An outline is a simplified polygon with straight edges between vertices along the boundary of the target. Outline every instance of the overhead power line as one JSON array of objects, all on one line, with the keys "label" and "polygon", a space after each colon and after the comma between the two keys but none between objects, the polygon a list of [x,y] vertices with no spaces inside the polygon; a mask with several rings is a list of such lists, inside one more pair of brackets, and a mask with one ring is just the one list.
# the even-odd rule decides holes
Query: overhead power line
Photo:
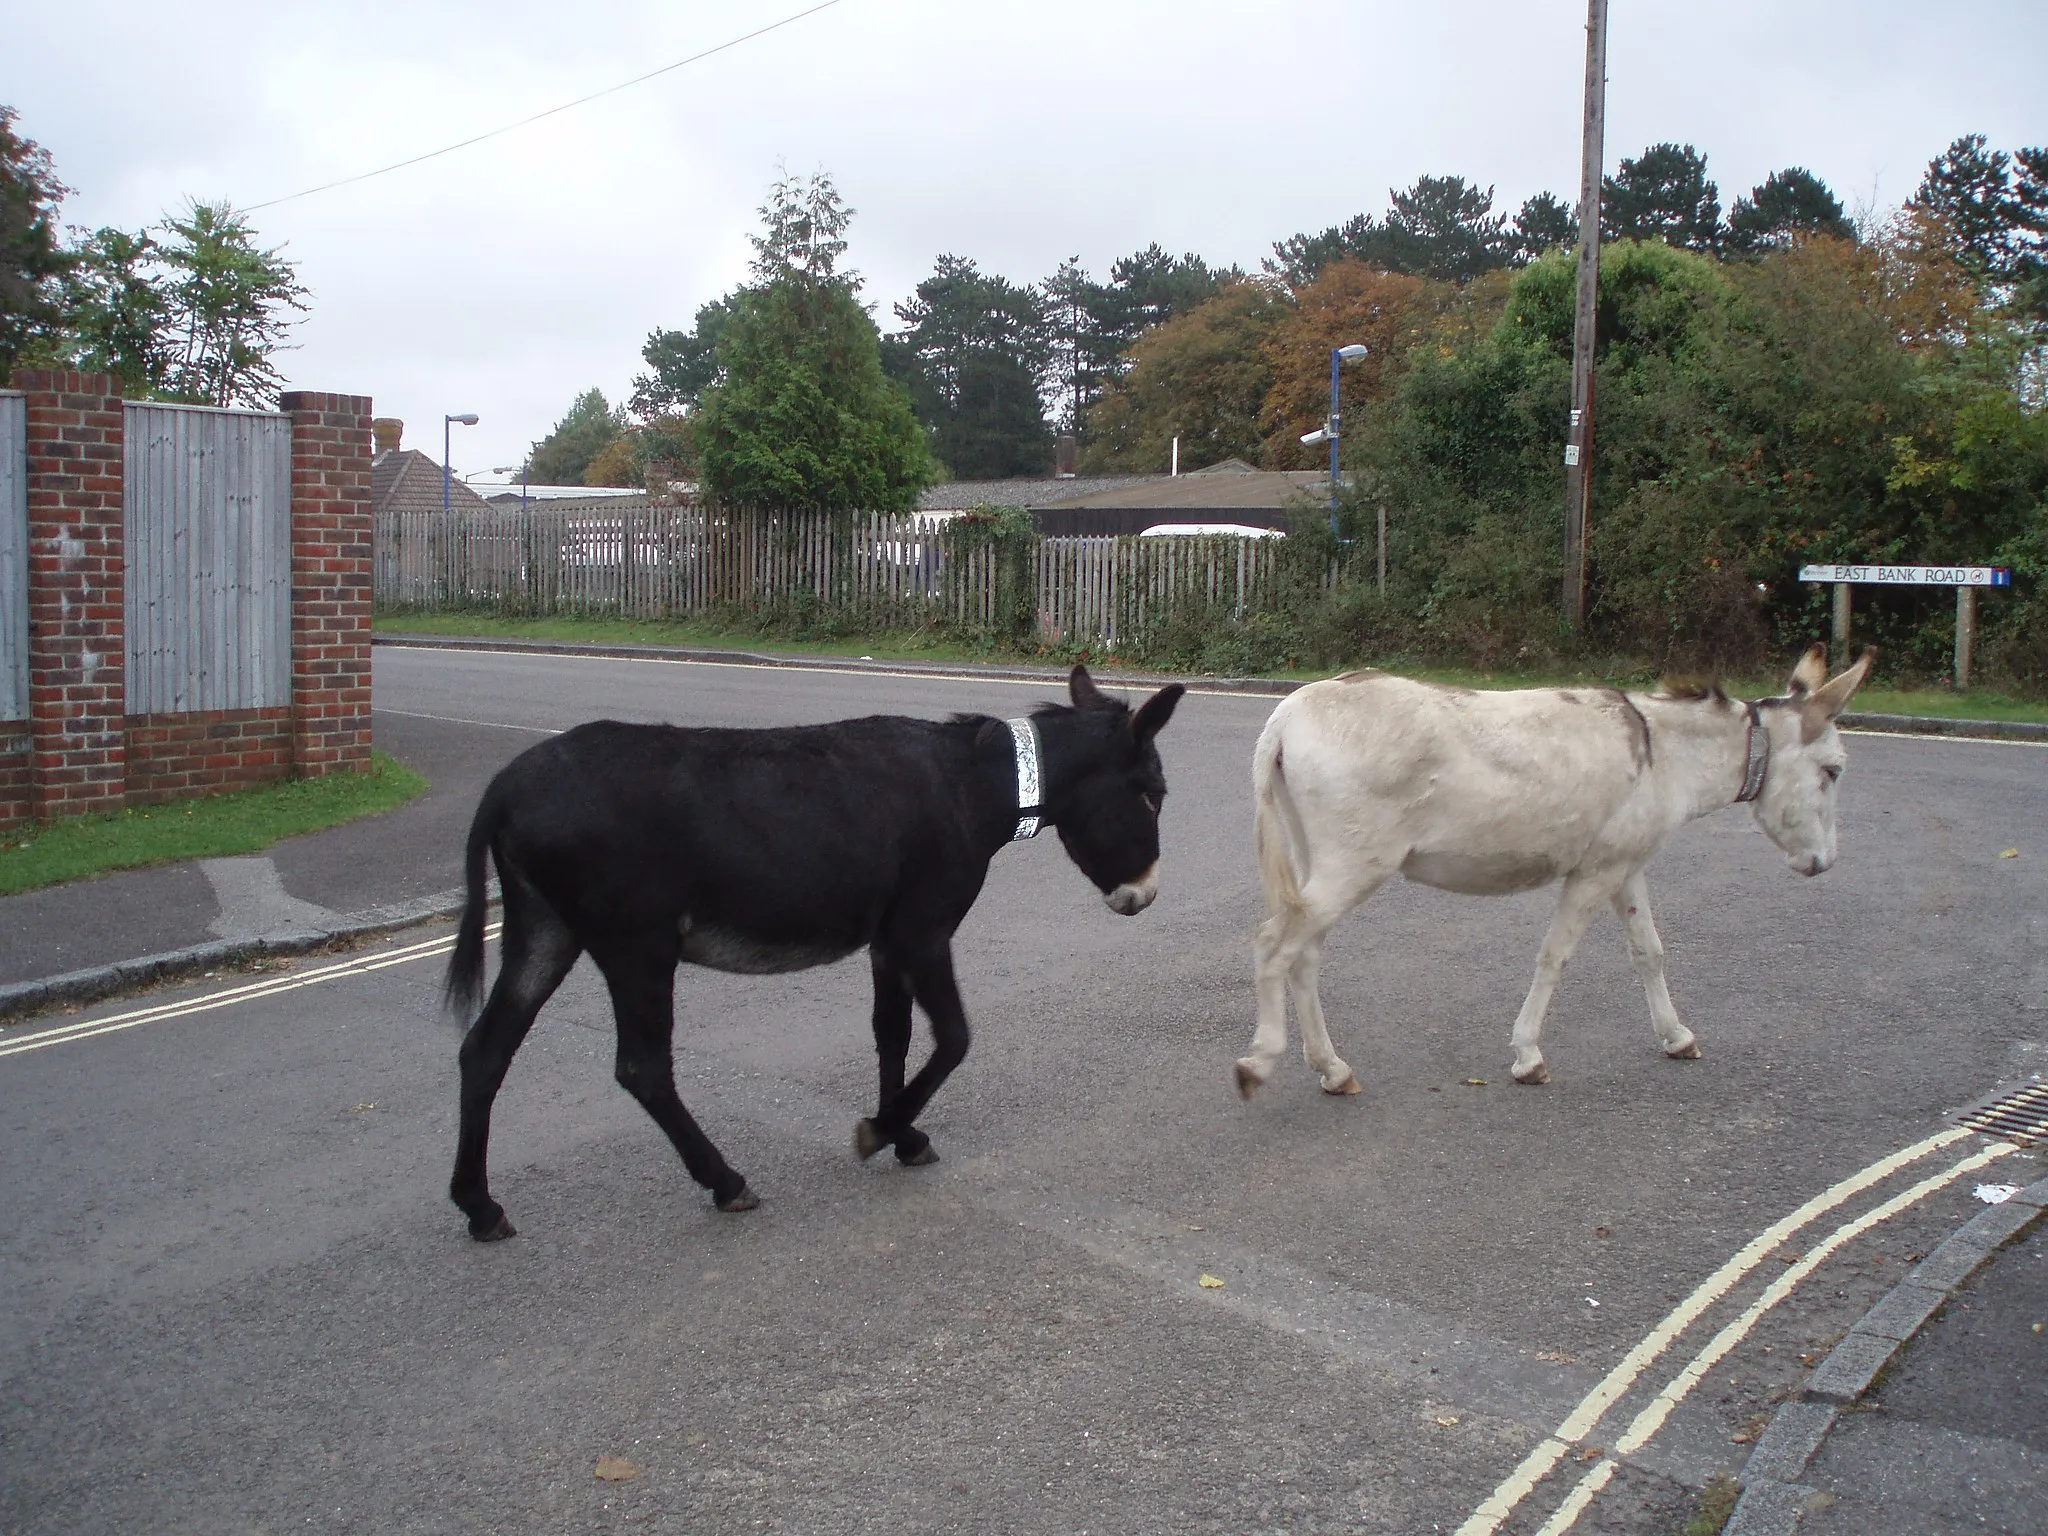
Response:
[{"label": "overhead power line", "polygon": [[582,97],[530,115],[463,140],[378,168],[251,205],[241,212],[253,212],[377,177],[446,155],[632,87],[736,47],[838,5],[843,0],[824,0],[818,4],[682,59]]}]

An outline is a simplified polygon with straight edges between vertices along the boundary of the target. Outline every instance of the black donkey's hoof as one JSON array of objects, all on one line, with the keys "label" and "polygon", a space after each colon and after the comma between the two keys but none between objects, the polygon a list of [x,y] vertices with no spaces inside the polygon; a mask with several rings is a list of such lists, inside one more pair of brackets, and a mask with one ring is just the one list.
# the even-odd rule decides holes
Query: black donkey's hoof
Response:
[{"label": "black donkey's hoof", "polygon": [[469,1231],[473,1239],[480,1242],[493,1242],[511,1238],[516,1235],[516,1229],[501,1211],[494,1220],[479,1220],[470,1222]]},{"label": "black donkey's hoof", "polygon": [[865,1161],[888,1144],[871,1118],[861,1118],[856,1125],[853,1144],[858,1157]]},{"label": "black donkey's hoof", "polygon": [[715,1203],[718,1210],[727,1213],[737,1213],[755,1209],[759,1203],[758,1197],[743,1181],[737,1190],[728,1196],[717,1199]]},{"label": "black donkey's hoof", "polygon": [[900,1164],[906,1167],[917,1167],[931,1165],[940,1161],[940,1155],[928,1142],[913,1151],[899,1145],[896,1155]]}]

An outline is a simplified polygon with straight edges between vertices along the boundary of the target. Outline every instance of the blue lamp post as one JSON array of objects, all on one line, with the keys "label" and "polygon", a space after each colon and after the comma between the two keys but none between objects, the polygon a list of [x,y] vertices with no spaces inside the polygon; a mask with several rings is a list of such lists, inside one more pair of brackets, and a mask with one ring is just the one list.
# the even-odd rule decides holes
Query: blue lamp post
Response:
[{"label": "blue lamp post", "polygon": [[1368,348],[1361,344],[1351,344],[1331,349],[1331,366],[1330,411],[1326,427],[1301,436],[1300,441],[1306,446],[1315,446],[1327,441],[1330,449],[1330,524],[1333,537],[1338,533],[1339,452],[1342,433],[1340,406],[1340,376],[1342,366],[1362,359],[1368,355]]},{"label": "blue lamp post", "polygon": [[457,423],[472,426],[478,424],[480,418],[476,413],[444,414],[444,515],[452,509],[452,470],[450,464],[450,424]]}]

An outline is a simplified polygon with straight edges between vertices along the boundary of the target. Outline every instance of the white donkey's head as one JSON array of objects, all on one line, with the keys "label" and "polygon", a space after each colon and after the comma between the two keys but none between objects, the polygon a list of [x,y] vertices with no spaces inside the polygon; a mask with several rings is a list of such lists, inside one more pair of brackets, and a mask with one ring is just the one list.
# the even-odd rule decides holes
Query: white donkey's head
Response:
[{"label": "white donkey's head", "polygon": [[1834,723],[1868,675],[1875,653],[1867,649],[1855,664],[1833,679],[1827,678],[1825,645],[1811,646],[1791,674],[1787,695],[1754,705],[1757,727],[1766,734],[1768,749],[1760,791],[1754,796],[1753,813],[1757,824],[1785,854],[1793,870],[1809,876],[1825,872],[1836,859],[1836,789],[1846,762],[1846,751]]}]

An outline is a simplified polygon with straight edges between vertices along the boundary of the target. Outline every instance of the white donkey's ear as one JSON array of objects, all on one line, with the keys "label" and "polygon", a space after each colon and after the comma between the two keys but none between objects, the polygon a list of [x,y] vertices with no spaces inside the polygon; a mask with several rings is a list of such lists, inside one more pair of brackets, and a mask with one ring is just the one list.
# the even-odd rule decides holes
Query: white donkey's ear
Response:
[{"label": "white donkey's ear", "polygon": [[1802,706],[1803,739],[1810,741],[1818,736],[1822,730],[1842,713],[1854,695],[1866,680],[1875,660],[1875,649],[1866,649],[1856,663],[1818,688]]},{"label": "white donkey's ear", "polygon": [[1794,697],[1814,693],[1826,683],[1827,648],[1824,644],[1816,643],[1809,647],[1792,672],[1788,689],[1789,694]]}]

